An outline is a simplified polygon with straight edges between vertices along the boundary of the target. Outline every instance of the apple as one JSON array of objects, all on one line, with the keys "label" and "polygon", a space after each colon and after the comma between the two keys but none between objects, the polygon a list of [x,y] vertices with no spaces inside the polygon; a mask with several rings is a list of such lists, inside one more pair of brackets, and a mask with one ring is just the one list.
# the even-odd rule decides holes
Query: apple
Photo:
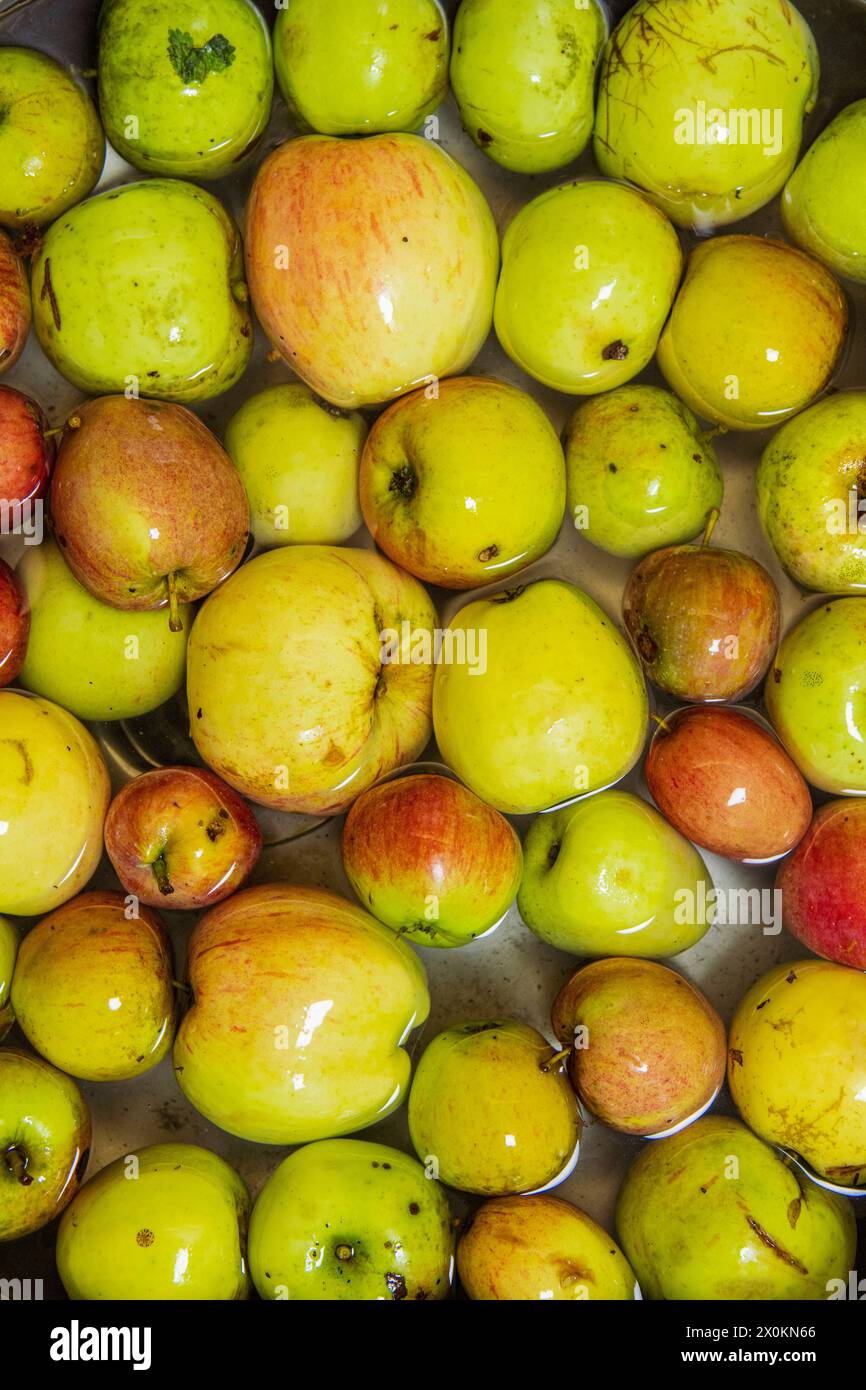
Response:
[{"label": "apple", "polygon": [[12,684],[18,677],[25,660],[31,623],[31,616],[26,594],[17,573],[0,557],[0,687]]},{"label": "apple", "polygon": [[558,169],[579,157],[592,134],[596,66],[607,35],[606,13],[595,0],[575,5],[574,0],[546,0],[530,8],[515,8],[510,0],[462,0],[455,22],[451,82],[465,130],[484,153],[509,170],[532,174]]},{"label": "apple", "polygon": [[781,643],[765,687],[764,697],[768,715],[777,733],[802,773],[813,786],[836,795],[866,793],[866,769],[859,713],[860,693],[866,680],[866,598],[845,598],[821,604],[790,630]]},{"label": "apple", "polygon": [[240,475],[248,497],[253,535],[259,545],[265,547],[295,543],[341,544],[357,531],[362,521],[358,497],[358,471],[368,424],[359,412],[345,412],[326,403],[302,383],[292,382],[269,387],[248,397],[232,417],[225,431],[225,445]]},{"label": "apple", "polygon": [[566,498],[562,448],[546,415],[532,398],[514,386],[476,376],[442,381],[435,396],[422,389],[393,403],[375,422],[363,451],[360,473],[360,501],[370,535],[391,559],[428,583],[460,590],[507,577],[539,558],[553,543],[559,532]]},{"label": "apple", "polygon": [[658,363],[670,387],[698,416],[731,429],[754,430],[776,425],[806,407],[827,386],[842,351],[848,327],[848,305],[839,283],[819,262],[783,242],[762,237],[737,235],[711,238],[692,251],[681,288],[659,342]]},{"label": "apple", "polygon": [[413,1029],[425,1020],[430,1006],[424,969],[411,948],[373,918],[337,895],[317,888],[274,883],[240,891],[202,917],[189,939],[188,964],[193,1003],[180,1025],[174,1049],[174,1065],[179,1085],[191,1104],[213,1123],[239,1137],[261,1143],[289,1145],[356,1131],[389,1114],[405,1097],[411,1062],[403,1046]]},{"label": "apple", "polygon": [[639,192],[622,184],[590,180],[576,181],[546,191],[522,207],[508,227],[502,243],[502,268],[496,293],[494,318],[497,337],[508,356],[532,377],[554,390],[580,395],[595,394],[619,386],[639,373],[651,360],[679,283],[683,258],[677,234],[664,215]]},{"label": "apple", "polygon": [[814,1185],[735,1119],[708,1115],[675,1136],[641,1147],[628,1172],[617,1200],[616,1223],[622,1248],[636,1274],[645,1298],[669,1301],[826,1300],[830,1278],[847,1280],[856,1249],[856,1228],[851,1203]]},{"label": "apple", "polygon": [[88,1109],[75,1082],[44,1061],[5,1047],[0,1054],[0,1242],[18,1239],[40,1229],[58,1216],[78,1191],[86,1168],[90,1149],[91,1125]]},{"label": "apple", "polygon": [[830,395],[782,426],[764,450],[756,476],[758,511],[763,530],[788,574],[800,585],[825,592],[856,592],[866,590],[866,548],[863,500],[866,495],[866,392],[851,392]]},{"label": "apple", "polygon": [[100,749],[91,735],[73,715],[47,700],[10,690],[0,690],[0,802],[5,832],[0,837],[0,912],[26,916],[47,912],[73,897],[89,881],[101,858],[103,824],[110,797],[109,777]]},{"label": "apple", "polygon": [[552,1025],[559,1042],[570,1049],[567,1063],[570,1079],[583,1105],[610,1128],[626,1134],[655,1138],[691,1124],[713,1103],[724,1081],[726,1061],[726,1033],[722,1020],[701,991],[671,969],[647,960],[610,958],[583,967],[562,987],[553,1005]]},{"label": "apple", "polygon": [[115,607],[137,611],[169,607],[171,631],[181,631],[179,605],[205,596],[241,563],[248,535],[249,513],[242,482],[225,450],[197,417],[180,405],[114,396],[84,403],[64,431],[51,486],[51,504],[55,533],[73,574],[94,596]]},{"label": "apple", "polygon": [[461,1285],[470,1299],[484,1301],[631,1301],[640,1295],[635,1277],[616,1242],[582,1210],[559,1198],[549,1195],[496,1197],[482,1204],[471,1218],[457,1248],[457,1267]]},{"label": "apple", "polygon": [[194,911],[217,903],[239,888],[257,863],[263,841],[257,822],[243,799],[209,770],[193,767],[163,767],[141,774],[125,784],[111,802],[105,824],[105,849],[124,888],[147,905]]},{"label": "apple", "polygon": [[866,803],[856,797],[829,801],[818,808],[805,835],[791,855],[782,862],[776,877],[776,887],[781,894],[784,926],[806,947],[826,959],[866,972],[866,844]]},{"label": "apple", "polygon": [[601,170],[607,177],[630,180],[646,190],[674,222],[703,232],[744,218],[771,200],[780,191],[797,158],[805,116],[812,111],[818,96],[819,56],[810,27],[789,0],[696,0],[684,10],[679,0],[639,0],[623,17],[610,39],[602,63],[595,127],[595,156]]},{"label": "apple", "polygon": [[732,1098],[748,1126],[766,1141],[794,1151],[821,1177],[846,1187],[866,1186],[866,973],[824,960],[807,959],[779,964],[761,977],[747,992],[736,1009],[729,1034],[728,1080]]},{"label": "apple", "polygon": [[93,190],[101,172],[105,154],[104,136],[93,103],[71,75],[48,54],[24,47],[4,47],[0,49],[0,107],[4,113],[0,128],[0,223],[15,229],[52,222]]},{"label": "apple", "polygon": [[646,556],[629,577],[623,596],[623,620],[649,679],[660,689],[679,700],[736,702],[751,693],[763,678],[775,654],[779,631],[780,603],[777,587],[766,569],[749,555],[708,545],[715,518],[713,514],[701,545],[670,546]]},{"label": "apple", "polygon": [[490,329],[499,245],[493,217],[483,195],[467,173],[436,144],[413,134],[376,135],[360,141],[313,135],[286,142],[273,151],[257,172],[246,212],[247,267],[253,302],[266,334],[294,371],[325,399],[345,409],[382,402],[436,378],[462,372],[476,356]]},{"label": "apple", "polygon": [[197,616],[189,646],[187,694],[193,740],[204,762],[236,789],[256,802],[286,811],[330,814],[341,810],[383,774],[418,757],[430,737],[434,608],[418,582],[369,550],[292,545],[257,556],[208,599]]},{"label": "apple", "polygon": [[261,1298],[308,1301],[440,1301],[450,1296],[454,1245],[449,1208],[444,1192],[416,1160],[386,1145],[348,1139],[333,1139],[305,1145],[283,1160],[268,1179],[254,1205],[249,1234],[250,1273]]},{"label": "apple", "polygon": [[6,1036],[14,1022],[14,1015],[10,1000],[11,984],[19,942],[19,934],[14,924],[4,917],[0,916],[0,1042]]},{"label": "apple", "polygon": [[861,282],[866,281],[866,218],[862,201],[857,192],[866,176],[866,100],[859,100],[842,109],[816,139],[788,181],[781,200],[782,219],[788,235],[803,248],[840,274]]},{"label": "apple", "polygon": [[380,783],[362,794],[350,808],[342,834],[342,864],[359,899],[379,920],[408,939],[427,946],[456,947],[482,936],[501,922],[515,898],[521,875],[522,855],[519,838],[504,817],[456,781],[440,775],[413,775]]},{"label": "apple", "polygon": [[525,862],[517,901],[524,923],[545,943],[577,955],[666,957],[688,949],[704,936],[712,922],[707,907],[713,891],[712,880],[698,852],[648,802],[628,792],[610,791],[582,799],[554,813],[538,816],[529,827],[524,844]]},{"label": "apple", "polygon": [[683,542],[704,531],[713,511],[720,509],[725,486],[710,438],[701,432],[693,413],[668,391],[650,385],[627,385],[580,403],[567,424],[564,434],[569,513],[577,530],[594,545],[613,555],[639,557],[658,547]]},{"label": "apple", "polygon": [[0,230],[0,374],[15,364],[23,349],[29,332],[31,320],[31,304],[28,277],[23,263],[9,238]]},{"label": "apple", "polygon": [[183,684],[187,640],[192,618],[189,606],[178,607],[179,631],[172,631],[163,614],[155,612],[131,613],[117,609],[92,596],[73,576],[56,541],[47,537],[40,546],[26,547],[17,570],[30,610],[30,636],[20,674],[21,686],[56,701],[83,720],[129,719],[158,708],[172,697]]},{"label": "apple", "polygon": [[234,173],[243,157],[257,144],[269,120],[273,87],[273,71],[269,28],[259,10],[248,0],[106,0],[99,11],[99,108],[109,140],[122,157],[144,172],[207,180]]},{"label": "apple", "polygon": [[274,33],[274,58],[278,83],[290,112],[302,125],[328,135],[368,135],[378,132],[416,129],[446,96],[448,81],[448,23],[438,0],[308,0],[291,0],[291,4],[278,7]]},{"label": "apple", "polygon": [[59,1228],[56,1252],[57,1268],[69,1299],[92,1301],[212,1300],[221,1301],[245,1299],[249,1292],[245,1245],[250,1203],[246,1186],[232,1167],[218,1155],[194,1144],[168,1143],[147,1147],[114,1160],[88,1181],[65,1212]]},{"label": "apple", "polygon": [[212,193],[181,180],[153,179],[120,186],[88,199],[50,226],[33,261],[31,277],[34,302],[34,322],[39,342],[52,364],[79,389],[92,397],[124,392],[187,402],[207,400],[234,385],[245,371],[252,349],[252,328],[244,279],[240,235],[230,216]]},{"label": "apple", "polygon": [[171,946],[160,917],[148,907],[132,904],[119,892],[84,892],[37,923],[22,940],[12,985],[12,1003],[19,1027],[32,1046],[51,1063],[74,1076],[91,1081],[126,1080],[140,1075],[158,1063],[171,1046],[174,1029],[174,1005]]},{"label": "apple", "polygon": [[408,1116],[411,1139],[418,1156],[432,1174],[451,1187],[483,1195],[522,1193],[554,1185],[569,1175],[576,1161],[582,1123],[574,1095],[553,1049],[539,1032],[520,1020],[456,1023],[430,1041],[417,1067],[409,1098]]},{"label": "apple", "polygon": [[0,499],[12,506],[36,501],[44,497],[55,456],[56,448],[53,436],[47,432],[47,422],[40,406],[32,399],[14,387],[0,385]]},{"label": "apple", "polygon": [[474,600],[461,609],[444,635],[434,680],[433,713],[437,742],[443,759],[472,790],[499,810],[516,814],[535,812],[617,781],[630,769],[642,751],[646,732],[647,696],[639,665],[622,636],[590,596],[562,579],[543,579]]},{"label": "apple", "polygon": [[661,720],[646,759],[644,771],[648,788],[664,817],[696,845],[730,859],[755,863],[779,858],[794,848],[805,835],[813,811],[809,790],[798,769],[775,738],[751,716],[734,708],[705,706],[679,710]]}]

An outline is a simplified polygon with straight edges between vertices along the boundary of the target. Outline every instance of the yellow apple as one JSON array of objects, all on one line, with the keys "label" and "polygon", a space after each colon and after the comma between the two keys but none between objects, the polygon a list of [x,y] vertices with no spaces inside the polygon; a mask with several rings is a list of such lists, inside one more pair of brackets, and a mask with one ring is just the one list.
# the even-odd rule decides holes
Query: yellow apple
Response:
[{"label": "yellow apple", "polygon": [[413,1029],[425,1020],[430,1006],[424,969],[415,953],[395,933],[337,895],[317,888],[272,883],[240,891],[205,915],[193,931],[189,944],[189,976],[194,1002],[179,1028],[173,1056],[178,1082],[190,1102],[214,1124],[245,1139],[284,1146],[361,1130],[393,1110],[404,1098],[411,1065],[403,1044]]},{"label": "yellow apple", "polygon": [[50,701],[10,690],[0,691],[0,911],[20,915],[33,915],[51,910],[74,896],[93,875],[102,853],[102,830],[110,794],[108,772],[95,740],[73,715]]},{"label": "yellow apple", "polygon": [[615,783],[633,766],[645,743],[648,706],[643,677],[631,649],[612,622],[586,593],[562,579],[544,579],[470,602],[457,615],[443,638],[434,681],[433,710],[436,738],[443,758],[469,787],[498,810],[516,814],[536,812]]},{"label": "yellow apple", "polygon": [[[419,756],[431,733],[432,632],[436,619],[432,603],[420,583],[371,551],[313,546],[290,546],[270,551],[247,564],[209,597],[195,620],[188,651],[188,698],[192,737],[204,761],[233,787],[260,803],[286,811],[315,813],[340,811],[384,773]],[[422,647],[399,643],[404,622]]]}]

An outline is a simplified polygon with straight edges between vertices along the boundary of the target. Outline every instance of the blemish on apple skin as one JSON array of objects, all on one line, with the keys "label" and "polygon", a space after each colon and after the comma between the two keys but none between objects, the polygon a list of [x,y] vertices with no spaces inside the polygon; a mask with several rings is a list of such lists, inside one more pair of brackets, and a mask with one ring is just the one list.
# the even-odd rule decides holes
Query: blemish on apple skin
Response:
[{"label": "blemish on apple skin", "polygon": [[144,1228],[137,1233],[136,1238],[136,1243],[141,1247],[150,1247],[154,1242],[154,1235],[151,1230]]}]

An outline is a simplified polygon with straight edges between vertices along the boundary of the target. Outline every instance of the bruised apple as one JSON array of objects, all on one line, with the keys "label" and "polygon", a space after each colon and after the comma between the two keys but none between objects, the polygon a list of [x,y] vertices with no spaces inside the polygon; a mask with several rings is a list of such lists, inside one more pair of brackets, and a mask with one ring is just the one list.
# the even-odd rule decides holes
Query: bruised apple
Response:
[{"label": "bruised apple", "polygon": [[429,1000],[424,969],[414,951],[387,928],[338,895],[316,888],[273,883],[241,891],[203,916],[190,937],[188,962],[193,1001],[179,1028],[174,1051],[174,1067],[183,1093],[206,1118],[228,1132],[256,1142],[286,1145],[351,1133],[390,1113],[406,1095],[411,1062],[403,1046],[413,1029],[427,1019]]},{"label": "bruised apple", "polygon": [[726,1060],[726,1034],[721,1019],[704,995],[675,971],[651,961],[610,958],[583,967],[564,986],[554,1002],[552,1017],[554,1032],[564,1047],[570,1047],[567,1072],[583,1104],[609,1127],[627,1134],[653,1138],[686,1126],[709,1108],[724,1080]]},{"label": "bruised apple", "polygon": [[267,335],[286,361],[314,390],[337,406],[349,408],[386,401],[432,379],[459,373],[473,360],[490,330],[499,244],[490,208],[470,176],[435,143],[413,134],[395,133],[354,140],[312,134],[283,143],[262,163],[253,186],[246,214],[247,269],[254,305]]},{"label": "bruised apple", "polygon": [[203,597],[236,568],[242,558],[247,537],[249,516],[244,486],[228,455],[199,419],[180,405],[113,396],[85,403],[65,428],[52,483],[51,506],[57,539],[76,578],[98,598],[114,606],[137,611],[169,606],[172,630],[179,631],[178,605]]},{"label": "bruised apple", "polygon": [[685,836],[704,849],[738,861],[760,862],[777,858],[794,848],[806,832],[813,811],[808,786],[778,741],[750,716],[733,708],[705,706],[680,710],[661,721],[644,764],[647,785],[662,814]]},{"label": "bruised apple", "polygon": [[4,232],[0,231],[0,373],[12,366],[19,357],[27,338],[31,321],[31,305],[29,285],[23,262],[16,253],[10,240]]},{"label": "bruised apple", "polygon": [[436,775],[416,775],[384,782],[363,793],[349,810],[342,838],[343,866],[360,900],[385,924],[419,944],[444,947],[461,946],[495,927],[513,902],[520,881],[522,856],[519,839],[506,819],[466,788],[450,778]]},{"label": "bruised apple", "polygon": [[[206,601],[196,618],[188,651],[188,699],[192,736],[203,760],[233,787],[258,802],[287,812],[339,812],[383,774],[419,756],[431,733],[432,633],[437,617],[423,586],[383,558],[366,550],[300,545],[275,549],[252,560]],[[411,641],[402,643],[404,628]]]},{"label": "bruised apple", "polygon": [[784,860],[777,874],[776,887],[782,894],[783,925],[809,949],[830,960],[866,971],[866,801],[853,797],[833,800],[818,808],[807,832],[793,853]]},{"label": "bruised apple", "polygon": [[105,823],[106,850],[125,889],[147,905],[192,910],[215,904],[240,887],[258,860],[262,841],[257,822],[243,799],[209,770],[195,767],[164,767],[145,772],[124,785],[111,804]]}]

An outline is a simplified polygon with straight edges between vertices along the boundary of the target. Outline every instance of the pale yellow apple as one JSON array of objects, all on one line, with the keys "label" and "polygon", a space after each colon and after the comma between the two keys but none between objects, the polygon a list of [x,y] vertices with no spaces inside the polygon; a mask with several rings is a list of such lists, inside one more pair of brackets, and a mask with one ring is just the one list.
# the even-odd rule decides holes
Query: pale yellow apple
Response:
[{"label": "pale yellow apple", "polygon": [[360,412],[345,412],[317,397],[305,384],[294,382],[269,387],[249,397],[228,423],[224,442],[241,476],[250,506],[251,527],[256,540],[263,548],[296,543],[338,544],[350,538],[361,524],[358,490],[358,469],[368,426]]},{"label": "pale yellow apple", "polygon": [[622,635],[589,595],[561,579],[544,579],[470,602],[456,615],[443,639],[434,682],[433,710],[436,738],[443,758],[469,787],[498,810],[516,814],[539,811],[617,782],[634,764],[644,745],[648,710],[645,684],[637,661]]},{"label": "pale yellow apple", "polygon": [[[195,621],[188,650],[188,700],[192,737],[205,763],[252,800],[286,811],[315,813],[340,811],[384,773],[419,756],[431,733],[432,631],[436,621],[433,604],[419,582],[369,550],[314,546],[290,546],[270,551],[244,566],[206,600]],[[399,644],[404,624],[421,645]]]},{"label": "pale yellow apple", "polygon": [[51,910],[74,896],[90,879],[102,854],[102,829],[110,794],[108,773],[99,748],[87,729],[70,713],[50,701],[11,690],[0,691],[0,911],[18,915],[33,915]]},{"label": "pale yellow apple", "polygon": [[194,1000],[178,1031],[173,1060],[179,1084],[189,1100],[206,1118],[231,1133],[256,1142],[286,1145],[345,1134],[363,1128],[389,1113],[402,1101],[409,1081],[410,1058],[402,1046],[411,1031],[428,1017],[429,1001],[424,969],[414,952],[399,936],[338,895],[316,888],[273,883],[240,891],[209,912],[195,928],[189,942],[189,977]]}]

